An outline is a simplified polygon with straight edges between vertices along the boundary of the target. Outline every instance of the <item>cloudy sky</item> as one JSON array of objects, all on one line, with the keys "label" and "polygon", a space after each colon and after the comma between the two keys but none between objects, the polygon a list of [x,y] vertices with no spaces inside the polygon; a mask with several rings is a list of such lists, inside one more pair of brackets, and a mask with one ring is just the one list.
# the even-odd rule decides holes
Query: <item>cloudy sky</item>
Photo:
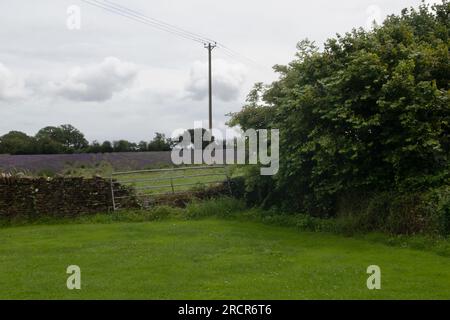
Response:
[{"label": "cloudy sky", "polygon": [[[112,13],[78,0],[1,0],[0,5],[0,126],[0,135],[16,129],[33,135],[44,126],[71,123],[83,132],[89,140],[112,140],[122,138],[134,141],[149,140],[156,131],[170,134],[174,129],[193,127],[195,121],[207,121],[207,52],[200,43],[182,38]],[[284,64],[293,59],[296,43],[306,37],[320,44],[337,33],[343,33],[359,26],[365,26],[374,19],[383,19],[386,15],[399,12],[403,7],[418,6],[421,0],[244,0],[110,0],[149,16],[216,40],[239,54],[230,55],[228,51],[218,48],[213,53],[214,75],[214,122],[217,127],[225,127],[226,113],[240,109],[249,90],[256,81],[269,82],[277,78],[270,68],[275,64]],[[80,7],[80,29],[68,28],[76,22],[71,6]]]}]

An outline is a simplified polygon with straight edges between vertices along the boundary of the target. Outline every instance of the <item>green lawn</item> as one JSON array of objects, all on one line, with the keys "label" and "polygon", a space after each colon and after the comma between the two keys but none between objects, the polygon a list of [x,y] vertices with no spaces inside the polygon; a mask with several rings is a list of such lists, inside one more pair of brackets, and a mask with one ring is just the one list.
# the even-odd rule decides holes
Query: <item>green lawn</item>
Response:
[{"label": "green lawn", "polygon": [[[91,224],[13,227],[0,229],[0,298],[26,299],[35,298],[51,299],[55,298],[76,299],[94,298],[177,299],[365,299],[390,298],[397,299],[450,298],[450,259],[426,252],[392,247],[344,237],[319,233],[302,233],[286,228],[263,225],[255,222],[230,221],[210,218],[196,221],[166,220],[157,222],[133,223]],[[66,269],[68,265],[80,265],[82,274],[82,291],[69,291],[66,287]],[[369,291],[366,286],[366,268],[373,264],[381,266],[382,275],[382,289],[378,291]]]}]

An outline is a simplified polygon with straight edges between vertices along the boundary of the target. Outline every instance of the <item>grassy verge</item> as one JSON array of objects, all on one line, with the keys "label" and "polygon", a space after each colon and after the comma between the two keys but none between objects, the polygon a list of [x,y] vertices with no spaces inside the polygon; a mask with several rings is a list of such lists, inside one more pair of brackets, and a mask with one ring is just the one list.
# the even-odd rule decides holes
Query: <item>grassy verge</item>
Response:
[{"label": "grassy verge", "polygon": [[[126,222],[108,223],[92,223],[57,225],[35,225],[0,229],[0,299],[447,299],[450,295],[450,259],[431,253],[382,245],[326,233],[298,232],[294,229],[241,220],[206,217],[202,211],[202,219],[167,219],[156,222],[130,223]],[[369,291],[366,286],[367,267],[374,264],[379,265],[382,272],[382,290]],[[70,265],[78,265],[81,269],[81,290],[70,291],[66,287],[66,268]]]},{"label": "grassy verge", "polygon": [[[235,199],[226,197],[189,203],[186,208],[178,208],[166,206],[160,206],[149,210],[119,211],[106,214],[102,213],[75,217],[43,217],[24,219],[0,219],[0,228],[14,227],[32,225],[84,224],[106,224],[122,222],[143,222],[158,221],[170,219],[183,220],[196,220],[213,217],[230,220],[259,222],[270,225],[294,229],[300,231],[341,234],[348,237],[346,227],[342,228],[340,220],[314,218],[308,215],[284,215],[274,211],[268,211],[254,208],[248,209],[243,202]],[[395,247],[408,248],[433,252],[442,256],[450,257],[450,239],[441,236],[419,235],[407,236],[373,232],[367,233],[350,234],[354,238]]]}]

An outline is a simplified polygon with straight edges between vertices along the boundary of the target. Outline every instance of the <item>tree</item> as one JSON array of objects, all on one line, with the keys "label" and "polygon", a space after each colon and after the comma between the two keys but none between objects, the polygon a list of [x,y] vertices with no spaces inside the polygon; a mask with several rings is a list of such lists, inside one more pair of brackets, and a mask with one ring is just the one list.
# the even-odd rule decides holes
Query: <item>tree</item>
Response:
[{"label": "tree", "polygon": [[[178,137],[177,141],[179,144],[182,140],[185,147],[191,145],[194,149],[200,147],[195,145],[195,139],[197,135],[199,137],[199,141],[201,141],[201,149],[203,150],[214,141],[214,137],[211,138],[211,141],[203,141],[203,138],[208,131],[209,130],[207,130],[203,128],[197,128],[193,129],[190,129],[186,130],[182,136]],[[190,139],[190,141],[184,141],[183,135],[184,137],[185,135],[189,135]]]},{"label": "tree", "polygon": [[62,133],[62,142],[67,149],[71,149],[77,151],[87,147],[88,146],[88,142],[85,138],[83,133],[82,133],[77,129],[71,125],[69,124],[65,124],[67,125],[62,125],[60,126]]},{"label": "tree", "polygon": [[114,141],[113,144],[114,152],[132,152],[137,150],[137,145],[126,140],[121,140],[117,141]]},{"label": "tree", "polygon": [[171,149],[171,140],[166,138],[164,134],[162,133],[156,133],[154,138],[153,139],[148,145],[148,151],[170,151]]},{"label": "tree", "polygon": [[143,152],[148,151],[148,143],[145,141],[140,141],[138,144],[138,150],[139,152]]},{"label": "tree", "polygon": [[87,152],[90,153],[101,153],[102,151],[102,147],[98,141],[96,140],[94,140],[89,146],[87,149]]},{"label": "tree", "polygon": [[60,140],[62,135],[61,133],[61,129],[57,127],[51,126],[47,126],[47,127],[40,129],[36,135],[35,134],[35,138],[39,140],[39,139],[48,138],[52,139],[52,140],[56,141]]},{"label": "tree", "polygon": [[4,153],[16,155],[19,154],[31,154],[35,153],[36,149],[35,140],[34,138],[29,136],[22,132],[18,131],[10,131],[10,132],[0,137],[0,153]]},{"label": "tree", "polygon": [[43,137],[39,139],[36,139],[37,151],[34,153],[39,154],[62,154],[67,153],[67,151],[62,144],[48,137]]},{"label": "tree", "polygon": [[51,140],[55,143],[61,145],[66,153],[71,153],[80,151],[88,147],[88,143],[83,134],[77,129],[70,124],[66,124],[58,127],[49,126],[42,129],[36,134],[36,138],[38,141],[43,140]]},{"label": "tree", "polygon": [[114,151],[112,143],[109,141],[104,141],[101,146],[101,152],[104,153],[110,153]]},{"label": "tree", "polygon": [[239,125],[242,130],[255,129],[255,130],[268,128],[270,122],[271,122],[274,110],[273,110],[272,106],[264,104],[262,100],[265,92],[267,88],[263,83],[256,83],[253,88],[248,95],[246,101],[246,103],[240,112],[230,113],[227,115],[232,118],[230,120],[227,124],[232,127]]},{"label": "tree", "polygon": [[70,124],[58,126],[48,126],[39,130],[34,137],[29,137],[24,133],[17,131],[12,131],[4,136],[0,137],[0,153],[23,154],[64,154],[80,152],[92,153],[131,152],[160,151],[170,151],[173,145],[173,141],[161,133],[156,133],[154,138],[149,144],[145,141],[141,141],[137,144],[126,140],[120,140],[112,142],[108,141],[101,143],[95,140],[90,145],[84,137],[84,134]]},{"label": "tree", "polygon": [[273,180],[273,187],[268,189],[278,191],[280,196],[291,207],[312,212],[331,213],[338,195],[353,190],[412,190],[440,183],[449,179],[450,125],[450,99],[449,82],[450,68],[448,52],[450,2],[443,0],[441,4],[430,7],[424,4],[417,9],[404,10],[400,16],[389,16],[383,25],[371,31],[359,29],[327,41],[322,52],[310,41],[299,42],[296,59],[286,66],[276,66],[275,70],[280,74],[279,80],[268,86],[257,85],[241,112],[233,114],[230,123],[245,128],[275,128],[281,130],[280,173]]}]

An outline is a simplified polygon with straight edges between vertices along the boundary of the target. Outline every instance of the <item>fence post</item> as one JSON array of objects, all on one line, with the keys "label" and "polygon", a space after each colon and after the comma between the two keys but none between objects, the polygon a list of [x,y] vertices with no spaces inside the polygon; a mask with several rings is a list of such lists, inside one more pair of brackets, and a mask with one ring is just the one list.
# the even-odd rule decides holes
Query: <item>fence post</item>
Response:
[{"label": "fence post", "polygon": [[231,196],[233,196],[231,183],[231,179],[229,173],[229,167],[227,166],[225,166],[225,175],[227,179],[230,195]]},{"label": "fence post", "polygon": [[172,190],[172,194],[175,194],[173,182],[173,177],[171,177],[170,180]]},{"label": "fence post", "polygon": [[113,211],[116,211],[116,208],[114,194],[114,190],[113,179],[113,175],[111,174],[110,178],[111,194],[113,207]]}]

